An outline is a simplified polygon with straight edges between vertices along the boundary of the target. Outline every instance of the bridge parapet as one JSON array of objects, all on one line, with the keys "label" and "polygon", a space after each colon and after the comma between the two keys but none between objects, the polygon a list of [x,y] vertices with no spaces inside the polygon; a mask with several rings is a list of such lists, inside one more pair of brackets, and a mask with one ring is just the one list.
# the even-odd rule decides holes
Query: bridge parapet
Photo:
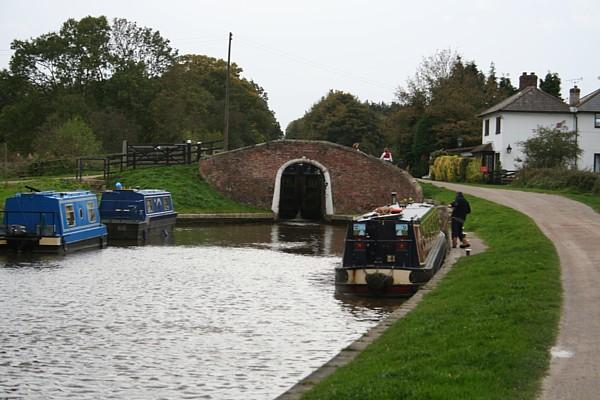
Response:
[{"label": "bridge parapet", "polygon": [[291,164],[304,162],[317,166],[323,175],[323,215],[364,213],[390,201],[390,192],[396,191],[399,199],[411,198],[417,201],[422,200],[422,191],[416,180],[405,171],[391,164],[351,148],[323,141],[279,140],[226,152],[203,158],[199,162],[200,175],[223,195],[236,201],[272,210],[278,214],[278,204],[282,188],[281,181],[282,171]]}]

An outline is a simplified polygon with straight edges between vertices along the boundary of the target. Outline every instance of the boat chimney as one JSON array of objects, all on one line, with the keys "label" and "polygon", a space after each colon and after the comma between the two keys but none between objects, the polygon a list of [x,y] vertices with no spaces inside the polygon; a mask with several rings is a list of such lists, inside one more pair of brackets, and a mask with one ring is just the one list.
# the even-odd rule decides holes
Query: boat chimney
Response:
[{"label": "boat chimney", "polygon": [[391,197],[392,199],[391,204],[396,204],[397,202],[397,192],[391,192]]}]

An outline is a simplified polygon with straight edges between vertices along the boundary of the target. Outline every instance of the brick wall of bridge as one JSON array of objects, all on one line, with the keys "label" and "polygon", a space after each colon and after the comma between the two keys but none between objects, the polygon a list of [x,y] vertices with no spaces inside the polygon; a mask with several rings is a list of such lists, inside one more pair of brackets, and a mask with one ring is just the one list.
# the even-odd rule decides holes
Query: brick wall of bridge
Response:
[{"label": "brick wall of bridge", "polygon": [[366,212],[390,202],[390,192],[396,191],[399,199],[410,197],[417,201],[423,200],[420,186],[407,172],[379,159],[347,147],[322,141],[280,140],[234,150],[201,159],[199,163],[200,174],[208,183],[224,196],[233,200],[271,210],[277,172],[287,161],[304,158],[315,161],[327,169],[331,179],[331,190],[334,210],[334,214],[353,214]]}]

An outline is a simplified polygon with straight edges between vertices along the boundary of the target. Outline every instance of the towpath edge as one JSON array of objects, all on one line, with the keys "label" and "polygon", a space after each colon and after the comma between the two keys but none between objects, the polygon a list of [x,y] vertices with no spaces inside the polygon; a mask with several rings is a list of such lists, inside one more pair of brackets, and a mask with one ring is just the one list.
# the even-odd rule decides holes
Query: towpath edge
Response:
[{"label": "towpath edge", "polygon": [[[293,400],[300,399],[302,395],[311,389],[322,380],[334,373],[337,369],[346,365],[352,361],[358,354],[382,335],[387,329],[414,309],[422,299],[428,293],[436,288],[438,284],[452,268],[458,259],[467,253],[464,249],[456,248],[451,249],[445,260],[443,265],[430,281],[422,287],[412,296],[404,302],[394,311],[364,334],[341,351],[329,361],[319,368],[304,378],[285,392],[276,398],[276,400]],[[467,233],[471,244],[471,255],[475,255],[481,253],[487,249],[487,246],[477,237],[472,233]]]}]

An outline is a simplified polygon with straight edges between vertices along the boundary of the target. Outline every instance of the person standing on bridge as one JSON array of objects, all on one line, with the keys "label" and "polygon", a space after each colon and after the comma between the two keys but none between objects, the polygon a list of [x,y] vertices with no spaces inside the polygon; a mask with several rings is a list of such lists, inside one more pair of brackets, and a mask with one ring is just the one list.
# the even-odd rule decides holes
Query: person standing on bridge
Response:
[{"label": "person standing on bridge", "polygon": [[451,225],[452,247],[456,248],[459,239],[461,242],[460,248],[466,248],[470,246],[470,244],[463,231],[464,223],[466,220],[467,216],[471,211],[470,205],[461,192],[457,192],[455,199],[450,205],[453,209],[451,215]]},{"label": "person standing on bridge", "polygon": [[386,147],[380,157],[380,159],[385,160],[383,161],[393,162],[393,159],[391,151]]}]

